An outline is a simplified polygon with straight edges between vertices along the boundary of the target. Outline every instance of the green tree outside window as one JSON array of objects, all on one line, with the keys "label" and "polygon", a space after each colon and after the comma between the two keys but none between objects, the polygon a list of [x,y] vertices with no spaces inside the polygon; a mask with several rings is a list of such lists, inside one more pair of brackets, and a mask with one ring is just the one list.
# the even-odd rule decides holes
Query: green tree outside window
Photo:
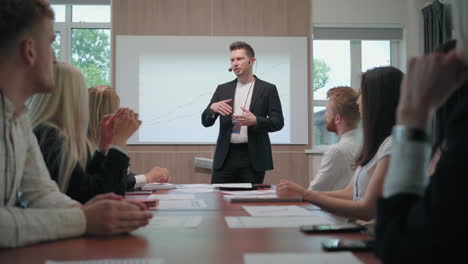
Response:
[{"label": "green tree outside window", "polygon": [[315,91],[324,87],[327,83],[329,79],[329,76],[330,68],[326,63],[324,60],[318,59],[313,59],[313,91]]},{"label": "green tree outside window", "polygon": [[80,70],[84,74],[88,88],[97,85],[110,85],[110,30],[106,29],[72,29],[72,64]]}]

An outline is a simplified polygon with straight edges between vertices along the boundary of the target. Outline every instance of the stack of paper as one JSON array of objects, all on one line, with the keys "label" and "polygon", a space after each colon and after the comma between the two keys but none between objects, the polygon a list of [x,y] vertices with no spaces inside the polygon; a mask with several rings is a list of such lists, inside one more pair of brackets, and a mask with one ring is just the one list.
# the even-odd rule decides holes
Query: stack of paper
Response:
[{"label": "stack of paper", "polygon": [[227,183],[225,184],[212,184],[213,187],[220,188],[241,188],[250,189],[252,188],[252,184],[250,183]]},{"label": "stack of paper", "polygon": [[151,183],[144,185],[142,188],[142,190],[158,190],[171,189],[175,189],[176,187],[176,185],[168,183]]}]

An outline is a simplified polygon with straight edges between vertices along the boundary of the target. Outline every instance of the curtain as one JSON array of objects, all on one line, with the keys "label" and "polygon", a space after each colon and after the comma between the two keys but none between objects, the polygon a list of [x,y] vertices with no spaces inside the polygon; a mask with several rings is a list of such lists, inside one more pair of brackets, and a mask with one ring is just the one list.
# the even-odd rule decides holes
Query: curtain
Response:
[{"label": "curtain", "polygon": [[424,27],[424,53],[427,54],[432,52],[439,46],[445,42],[451,39],[451,32],[452,30],[450,16],[450,9],[448,6],[441,3],[437,0],[432,3],[421,10],[423,15]]}]

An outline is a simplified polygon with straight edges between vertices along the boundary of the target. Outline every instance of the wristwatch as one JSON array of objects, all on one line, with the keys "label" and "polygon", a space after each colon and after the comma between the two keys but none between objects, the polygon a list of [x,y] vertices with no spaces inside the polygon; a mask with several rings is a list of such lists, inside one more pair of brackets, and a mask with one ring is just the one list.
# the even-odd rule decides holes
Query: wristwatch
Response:
[{"label": "wristwatch", "polygon": [[393,129],[393,139],[396,141],[408,141],[425,142],[429,142],[429,137],[426,131],[422,129],[414,128],[403,125],[395,125]]}]

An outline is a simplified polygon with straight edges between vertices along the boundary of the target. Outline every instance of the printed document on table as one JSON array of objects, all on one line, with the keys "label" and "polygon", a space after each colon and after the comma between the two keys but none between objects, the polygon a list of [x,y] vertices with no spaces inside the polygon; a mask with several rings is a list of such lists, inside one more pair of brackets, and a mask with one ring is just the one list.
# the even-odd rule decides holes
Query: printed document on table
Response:
[{"label": "printed document on table", "polygon": [[177,189],[189,189],[196,188],[213,189],[214,187],[214,186],[210,184],[177,184]]},{"label": "printed document on table", "polygon": [[212,184],[212,186],[216,187],[233,188],[252,188],[252,184],[250,183],[228,183],[224,184]]},{"label": "printed document on table", "polygon": [[191,194],[153,194],[148,197],[148,199],[159,199],[160,201],[165,200],[193,200],[195,199],[195,195]]},{"label": "printed document on table", "polygon": [[216,190],[213,188],[183,188],[181,189],[177,189],[177,192],[180,193],[180,192],[185,193],[207,193],[218,192],[218,190]]},{"label": "printed document on table", "polygon": [[223,194],[236,195],[261,195],[274,194],[277,192],[274,190],[256,190],[252,191],[222,191]]},{"label": "printed document on table", "polygon": [[159,202],[159,206],[155,208],[151,208],[156,210],[163,209],[197,209],[206,208],[207,206],[206,202],[203,200],[160,200]]},{"label": "printed document on table", "polygon": [[136,231],[144,231],[156,229],[171,229],[175,228],[177,229],[184,228],[196,228],[201,224],[202,220],[202,216],[154,216],[149,222],[147,226],[141,228]]},{"label": "printed document on table", "polygon": [[92,260],[70,261],[53,261],[49,260],[44,264],[165,264],[165,263],[164,259],[158,258],[142,258],[140,259],[112,259]]},{"label": "printed document on table", "polygon": [[242,206],[242,208],[248,212],[251,216],[312,216],[315,214],[314,213],[296,205],[289,205],[287,206]]},{"label": "printed document on table", "polygon": [[319,216],[281,217],[250,217],[225,217],[225,220],[229,228],[293,228],[293,227],[297,228],[303,225],[324,224],[332,224],[336,223],[332,221]]},{"label": "printed document on table", "polygon": [[361,264],[362,262],[355,257],[352,253],[348,252],[336,252],[334,253],[268,253],[254,254],[250,253],[248,254],[244,254],[244,264],[282,264],[286,263],[291,264],[308,264],[312,263],[317,264],[340,264],[344,263],[349,264]]},{"label": "printed document on table", "polygon": [[249,202],[253,203],[260,202],[301,202],[303,201],[302,197],[279,197],[275,194],[263,194],[261,195],[224,195],[223,198],[228,201],[233,202],[244,202],[242,203]]}]

